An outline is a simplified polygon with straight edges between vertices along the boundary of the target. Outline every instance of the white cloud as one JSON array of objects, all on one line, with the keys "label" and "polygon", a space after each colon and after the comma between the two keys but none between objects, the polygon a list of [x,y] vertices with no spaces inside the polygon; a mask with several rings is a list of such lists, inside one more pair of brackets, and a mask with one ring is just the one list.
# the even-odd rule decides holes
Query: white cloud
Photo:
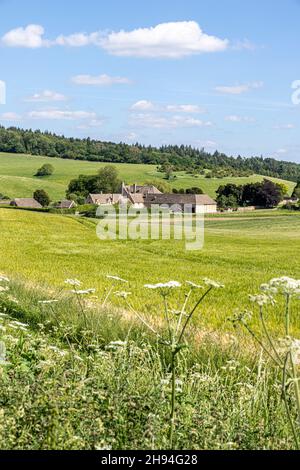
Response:
[{"label": "white cloud", "polygon": [[72,120],[89,119],[94,120],[92,119],[97,119],[97,114],[93,112],[81,111],[74,111],[54,109],[49,109],[51,110],[46,110],[32,111],[28,113],[28,117],[32,119],[58,120]]},{"label": "white cloud", "polygon": [[276,153],[279,154],[285,154],[289,151],[288,150],[284,148],[281,148],[277,150]]},{"label": "white cloud", "polygon": [[273,128],[273,129],[280,130],[290,130],[295,128],[295,126],[296,125],[288,123],[290,124],[275,125]]},{"label": "white cloud", "polygon": [[241,41],[238,41],[233,47],[234,50],[245,50],[243,49],[250,51],[254,51],[257,47],[256,45],[252,43],[249,39],[245,39]]},{"label": "white cloud", "polygon": [[40,93],[37,93],[29,97],[25,98],[26,103],[27,102],[55,102],[66,101],[67,97],[62,94],[50,90],[46,90]]},{"label": "white cloud", "polygon": [[193,21],[181,21],[158,24],[157,26],[148,28],[140,28],[127,32],[123,30],[116,32],[94,32],[89,34],[83,33],[77,33],[66,36],[61,34],[53,40],[44,39],[44,26],[31,24],[25,27],[20,27],[12,30],[5,34],[2,39],[2,43],[9,47],[18,47],[35,48],[55,46],[76,47],[82,47],[93,45],[102,48],[112,55],[131,57],[160,58],[166,58],[175,59],[197,54],[217,52],[226,50],[229,46],[229,41],[204,33],[197,22]]},{"label": "white cloud", "polygon": [[131,110],[138,111],[158,111],[162,112],[183,113],[194,114],[205,113],[206,110],[197,105],[189,104],[180,105],[176,104],[166,105],[160,105],[147,100],[141,100],[131,105]]},{"label": "white cloud", "polygon": [[197,105],[193,105],[187,104],[189,105],[167,105],[166,107],[166,111],[170,112],[183,113],[192,113],[190,114],[196,113],[194,114],[202,113],[206,112],[206,110]]},{"label": "white cloud", "polygon": [[22,116],[14,112],[8,112],[0,115],[0,120],[3,121],[20,121],[22,120]]},{"label": "white cloud", "polygon": [[186,128],[199,127],[209,127],[213,124],[209,121],[204,121],[190,117],[179,116],[177,115],[171,117],[167,117],[158,115],[140,113],[142,114],[135,114],[131,116],[131,124],[135,126],[143,127],[147,128],[164,129]]},{"label": "white cloud", "polygon": [[155,105],[150,101],[144,100],[140,100],[132,105],[131,108],[132,110],[139,111],[144,111],[155,110]]},{"label": "white cloud", "polygon": [[263,87],[263,82],[254,82],[249,84],[230,86],[218,86],[214,89],[218,92],[224,94],[238,95],[249,92],[253,89],[257,89]]},{"label": "white cloud", "polygon": [[128,78],[124,77],[114,77],[104,74],[99,76],[83,75],[79,75],[75,76],[72,78],[72,82],[78,85],[99,86],[110,86],[116,84],[130,84],[132,83]]},{"label": "white cloud", "polygon": [[24,28],[20,27],[12,30],[5,34],[2,38],[2,43],[9,47],[22,47],[35,49],[45,46],[49,46],[49,42],[43,39],[44,32],[44,28],[39,25],[31,24]]},{"label": "white cloud", "polygon": [[93,33],[89,34],[81,33],[76,33],[68,36],[61,35],[56,38],[54,42],[53,40],[53,45],[65,46],[72,47],[82,47],[90,45],[100,45],[100,40],[103,34],[99,33]]},{"label": "white cloud", "polygon": [[110,33],[101,40],[101,46],[110,53],[118,56],[156,58],[179,58],[196,54],[223,51],[227,49],[229,45],[228,40],[224,40],[214,36],[210,36],[204,33],[196,21],[183,21],[177,22],[163,23],[151,28],[140,28],[129,32],[123,31]]},{"label": "white cloud", "polygon": [[236,122],[234,123],[245,122],[251,123],[255,122],[255,119],[247,116],[234,115],[230,115],[225,117],[225,120],[229,122]]}]

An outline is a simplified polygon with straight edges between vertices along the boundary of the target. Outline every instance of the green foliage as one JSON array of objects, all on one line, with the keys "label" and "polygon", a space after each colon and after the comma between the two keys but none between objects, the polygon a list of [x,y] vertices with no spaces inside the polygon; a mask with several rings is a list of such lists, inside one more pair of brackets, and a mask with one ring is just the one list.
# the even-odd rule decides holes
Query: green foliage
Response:
[{"label": "green foliage", "polygon": [[[142,184],[147,181],[158,180],[164,183],[170,184],[173,189],[190,188],[196,186],[200,186],[205,193],[215,199],[217,187],[230,183],[234,183],[238,185],[262,181],[263,177],[258,175],[254,175],[248,178],[242,178],[206,179],[205,176],[194,176],[190,175],[185,172],[175,172],[176,179],[170,182],[166,182],[163,178],[163,174],[158,172],[156,165],[126,164],[116,164],[121,179],[129,184],[137,183]],[[24,155],[0,154],[0,169],[1,187],[0,192],[7,194],[12,198],[17,197],[31,197],[33,192],[41,187],[39,179],[33,176],[38,165],[42,166],[46,162],[52,164],[54,159],[46,157]],[[61,159],[56,158],[55,161],[55,173],[49,178],[43,178],[43,187],[48,193],[52,200],[60,200],[65,198],[66,190],[71,179],[77,179],[79,175],[96,175],[99,170],[107,165],[102,163]],[[283,182],[289,186],[289,196],[293,192],[295,184],[290,182],[283,181],[275,179],[274,182]]]},{"label": "green foliage", "polygon": [[35,175],[36,177],[40,177],[51,176],[54,172],[54,167],[50,164],[44,164],[37,172]]},{"label": "green foliage", "polygon": [[216,177],[233,176],[243,176],[251,174],[259,174],[294,181],[300,180],[300,164],[261,157],[244,158],[240,157],[234,158],[216,151],[213,155],[202,149],[193,148],[190,146],[163,146],[159,148],[137,144],[129,145],[122,143],[101,142],[96,140],[69,138],[46,132],[18,129],[14,127],[7,129],[0,127],[0,151],[14,153],[25,153],[33,155],[41,155],[66,159],[95,161],[117,163],[126,163],[159,165],[166,169],[168,180],[174,171],[197,171],[198,175],[204,168],[216,171]]},{"label": "green foliage", "polygon": [[100,169],[97,175],[89,176],[81,175],[76,179],[72,180],[69,185],[67,192],[67,196],[70,200],[70,197],[76,195],[76,199],[88,196],[88,194],[98,194],[102,193],[104,194],[115,193],[120,192],[121,182],[118,177],[118,170],[113,166],[105,166],[104,168]]},{"label": "green foliage", "polygon": [[173,193],[176,194],[190,194],[199,195],[204,194],[204,192],[201,188],[197,187],[191,187],[193,188],[182,189],[184,188],[177,190],[179,189],[173,188]]},{"label": "green foliage", "polygon": [[218,195],[217,200],[218,205],[221,209],[232,208],[239,206],[256,206],[264,208],[271,208],[276,207],[283,198],[282,192],[283,190],[282,186],[269,180],[264,179],[262,183],[250,183],[243,186],[238,186],[234,184],[229,184],[225,186],[220,186],[217,192]]},{"label": "green foliage", "polygon": [[299,180],[295,188],[292,196],[300,199],[300,180]]},{"label": "green foliage", "polygon": [[[0,358],[0,446],[2,450],[103,450],[167,449],[168,445],[169,396],[171,391],[170,372],[170,357],[131,317],[124,321],[124,316],[110,306],[105,309],[89,306],[90,302],[82,300],[87,321],[83,317],[83,311],[72,297],[54,298],[55,293],[26,287],[11,281],[9,292],[0,298],[0,310],[5,313],[0,316],[1,335]],[[259,357],[259,352],[250,347],[241,334],[228,334],[193,327],[192,341],[199,337],[201,342],[193,341],[189,350],[180,351],[177,356],[177,377],[175,384],[178,401],[176,407],[176,430],[173,441],[173,449],[209,450],[294,449],[294,443],[278,391],[280,378],[275,369]]]},{"label": "green foliage", "polygon": [[41,189],[42,190],[36,190],[33,195],[33,198],[43,206],[41,207],[48,207],[51,201],[49,196],[45,190]]}]

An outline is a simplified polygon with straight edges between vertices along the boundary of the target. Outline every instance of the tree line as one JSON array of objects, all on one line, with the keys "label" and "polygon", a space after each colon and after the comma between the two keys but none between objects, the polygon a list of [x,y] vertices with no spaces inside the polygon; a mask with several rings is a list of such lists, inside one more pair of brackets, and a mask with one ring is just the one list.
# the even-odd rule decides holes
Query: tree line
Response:
[{"label": "tree line", "polygon": [[244,158],[240,156],[236,158],[217,151],[211,154],[202,149],[198,149],[191,146],[164,145],[159,148],[138,144],[130,145],[123,143],[103,142],[87,138],[83,139],[75,138],[69,138],[46,131],[34,130],[26,130],[14,127],[6,128],[0,125],[0,152],[23,153],[40,156],[56,157],[66,159],[82,160],[115,163],[150,164],[168,166],[174,171],[187,171],[200,174],[204,170],[211,170],[213,176],[216,170],[227,175],[242,176],[246,174],[258,174],[296,181],[300,181],[300,164],[276,160],[272,158],[264,158],[260,156],[254,156],[250,158]]}]

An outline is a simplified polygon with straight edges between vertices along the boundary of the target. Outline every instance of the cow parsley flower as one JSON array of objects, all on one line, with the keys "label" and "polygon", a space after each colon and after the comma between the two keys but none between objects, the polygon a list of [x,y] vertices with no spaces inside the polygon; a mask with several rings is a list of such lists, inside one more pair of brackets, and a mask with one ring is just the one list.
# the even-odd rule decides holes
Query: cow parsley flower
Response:
[{"label": "cow parsley flower", "polygon": [[16,321],[12,321],[10,324],[10,326],[14,326],[24,328],[28,328],[29,326],[30,325],[20,322]]},{"label": "cow parsley flower", "polygon": [[65,279],[65,284],[66,284],[76,287],[77,285],[77,287],[81,286],[81,282],[79,280],[75,279],[67,279],[66,281]]},{"label": "cow parsley flower", "polygon": [[186,284],[190,286],[193,289],[203,289],[203,286],[195,284],[195,283],[190,281],[186,281]]},{"label": "cow parsley flower", "polygon": [[107,275],[107,277],[106,275],[107,279],[113,280],[118,282],[127,283],[128,283],[128,281],[121,278],[117,276],[115,276]]},{"label": "cow parsley flower", "polygon": [[153,284],[147,284],[144,286],[145,288],[154,290],[159,289],[169,289],[180,288],[181,286],[181,284],[179,282],[175,281],[170,281],[167,283],[163,283]]},{"label": "cow parsley flower", "polygon": [[257,295],[250,295],[249,298],[251,302],[255,303],[261,307],[262,307],[269,304],[275,305],[276,302],[274,298],[270,295],[263,294],[259,294]]},{"label": "cow parsley flower", "polygon": [[87,289],[85,290],[74,290],[70,291],[74,294],[79,295],[89,295],[94,293],[97,291],[94,289]]},{"label": "cow parsley flower", "polygon": [[224,285],[216,281],[212,280],[208,278],[204,278],[203,280],[206,285],[210,287],[218,289],[226,287]]},{"label": "cow parsley flower", "polygon": [[0,286],[0,293],[3,293],[9,291],[9,287],[6,287]]},{"label": "cow parsley flower", "polygon": [[296,280],[296,279],[284,276],[284,277],[272,279],[269,283],[269,286],[277,289],[279,293],[286,295],[296,295],[300,294],[300,280]]}]

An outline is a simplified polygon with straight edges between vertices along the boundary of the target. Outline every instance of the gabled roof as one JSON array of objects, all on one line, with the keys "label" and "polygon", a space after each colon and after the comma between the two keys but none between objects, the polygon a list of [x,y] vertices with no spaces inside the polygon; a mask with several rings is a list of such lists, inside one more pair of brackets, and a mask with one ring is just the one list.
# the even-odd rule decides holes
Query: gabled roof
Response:
[{"label": "gabled roof", "polygon": [[42,206],[39,202],[32,198],[15,198],[11,203],[11,205],[14,205],[21,208],[32,208],[41,209],[42,207]]},{"label": "gabled roof", "polygon": [[123,182],[122,187],[122,191],[123,191],[129,195],[130,194],[141,194],[145,196],[146,195],[151,193],[152,194],[162,194],[160,190],[156,187],[153,185],[135,185],[137,184],[131,185],[125,185]]},{"label": "gabled roof", "polygon": [[76,205],[74,201],[67,200],[63,200],[59,202],[56,207],[59,209],[70,209],[74,207]]},{"label": "gabled roof", "polygon": [[141,193],[137,193],[135,194],[129,194],[129,200],[134,204],[144,204],[145,200],[145,198],[143,194]]},{"label": "gabled roof", "polygon": [[109,204],[117,204],[120,200],[122,197],[122,195],[120,194],[113,194],[109,193],[111,194],[89,194],[89,197],[93,203],[94,204],[102,205]]},{"label": "gabled roof", "polygon": [[185,204],[200,205],[216,205],[215,201],[207,195],[177,194],[148,194],[145,199],[145,204],[157,204],[161,205],[165,204],[172,205],[180,204],[181,205]]}]

